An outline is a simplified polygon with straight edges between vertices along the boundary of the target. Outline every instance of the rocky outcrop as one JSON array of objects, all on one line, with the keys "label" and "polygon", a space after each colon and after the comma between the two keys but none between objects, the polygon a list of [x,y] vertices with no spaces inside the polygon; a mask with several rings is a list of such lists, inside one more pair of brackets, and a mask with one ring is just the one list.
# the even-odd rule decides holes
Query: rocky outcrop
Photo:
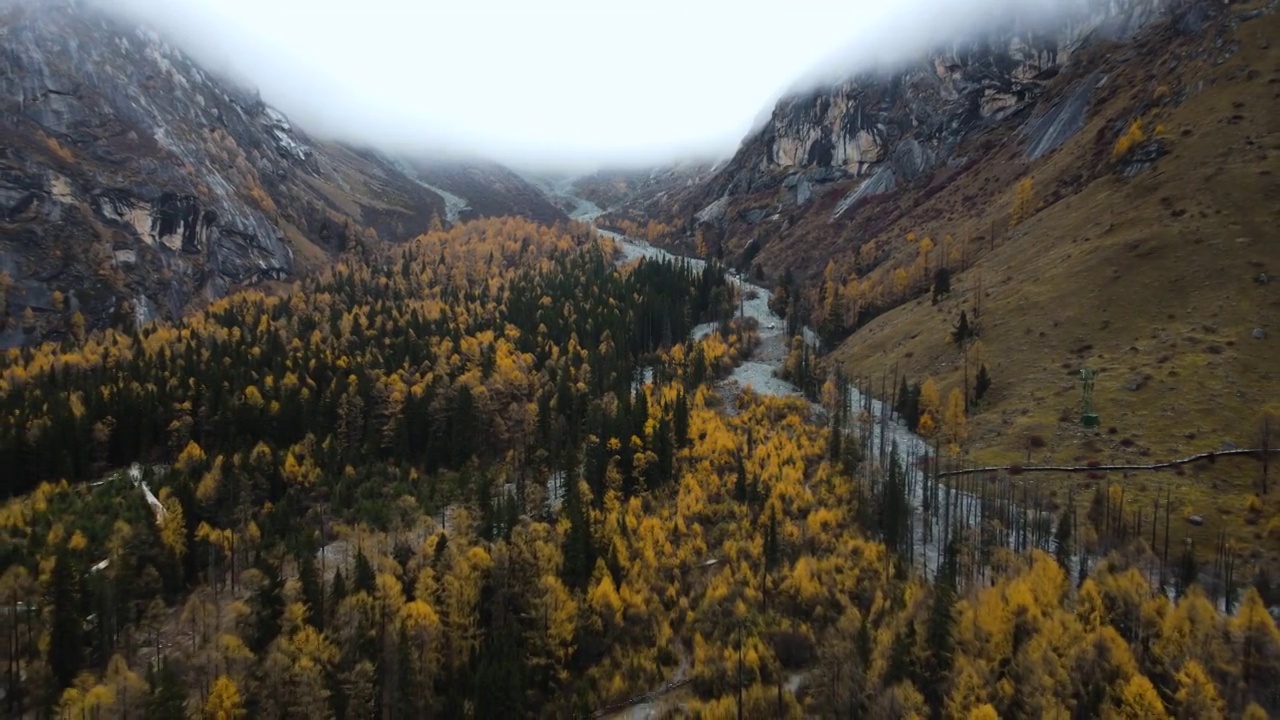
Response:
[{"label": "rocky outcrop", "polygon": [[1104,78],[1099,73],[1093,73],[1077,83],[1064,98],[1035,114],[1022,129],[1027,141],[1026,160],[1031,161],[1038,160],[1061,145],[1084,126],[1091,97],[1094,91]]},{"label": "rocky outcrop", "polygon": [[[1050,24],[1022,25],[1012,22],[981,37],[936,50],[891,72],[854,75],[832,86],[817,88],[781,99],[765,126],[746,140],[737,155],[685,208],[690,214],[726,196],[744,196],[784,187],[809,189],[789,195],[797,200],[820,190],[817,186],[835,181],[873,177],[845,195],[834,216],[868,197],[927,176],[950,159],[966,136],[984,127],[1004,122],[1036,105],[1046,86],[1086,43],[1129,37],[1167,10],[1167,0],[1084,0]],[[1057,110],[1041,114],[1033,128],[1030,154],[1037,158],[1053,149],[1081,127],[1093,85],[1083,81],[1076,92]]]},{"label": "rocky outcrop", "polygon": [[[310,137],[257,95],[211,74],[157,34],[74,0],[0,0],[0,273],[7,290],[0,305],[0,348],[62,335],[74,310],[83,313],[90,327],[178,315],[188,308],[250,283],[291,278],[368,236],[395,241],[414,237],[450,216],[445,197],[463,196],[475,215],[524,213],[544,220],[564,217],[502,167],[485,164],[396,163],[382,155]],[[35,316],[35,324],[18,322],[28,306]],[[56,290],[67,300],[57,309],[50,300]]]}]

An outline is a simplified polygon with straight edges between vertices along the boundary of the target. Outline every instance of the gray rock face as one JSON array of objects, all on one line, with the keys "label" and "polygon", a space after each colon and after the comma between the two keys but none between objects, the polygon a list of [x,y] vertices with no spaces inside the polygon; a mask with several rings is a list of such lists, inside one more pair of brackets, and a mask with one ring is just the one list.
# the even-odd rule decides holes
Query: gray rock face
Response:
[{"label": "gray rock face", "polygon": [[[385,168],[355,167],[350,152],[313,142],[252,93],[219,81],[157,35],[77,3],[6,0],[0,7],[0,120],[6,131],[0,158],[0,265],[13,287],[63,291],[94,327],[133,320],[175,316],[193,303],[215,298],[241,285],[293,276],[298,269],[287,229],[327,250],[339,249],[365,227],[392,234],[397,224],[414,233],[425,230],[439,200]],[[23,335],[23,343],[60,335],[66,315],[45,307],[37,292],[9,296],[7,325],[29,305],[38,314],[38,331]],[[359,192],[345,192],[356,178],[370,185],[377,176],[391,198],[375,204]],[[0,344],[11,345],[16,339],[6,333]]]},{"label": "gray rock face", "polygon": [[[212,75],[154,33],[83,4],[67,0],[0,0],[0,200],[0,271],[8,275],[8,315],[0,309],[0,348],[65,333],[66,313],[53,311],[43,299],[57,289],[78,305],[90,327],[175,316],[187,308],[252,283],[292,278],[300,271],[301,247],[312,265],[370,235],[392,241],[412,238],[448,216],[443,194],[462,195],[478,215],[525,214],[547,220],[564,218],[540,193],[503,167],[480,163],[397,163],[379,154],[309,137],[256,95]],[[37,315],[37,331],[16,336],[8,331],[28,305]]]},{"label": "gray rock face", "polygon": [[14,172],[6,172],[7,191],[27,190],[20,202],[38,206],[41,219],[57,222],[88,209],[87,224],[101,223],[109,235],[122,234],[169,255],[159,264],[182,271],[191,262],[183,256],[207,258],[205,285],[231,284],[290,274],[294,268],[293,254],[263,208],[246,201],[241,186],[251,184],[266,194],[263,185],[292,171],[289,160],[306,160],[305,140],[292,135],[286,120],[250,95],[228,91],[152,33],[115,26],[107,18],[59,4],[43,7],[21,4],[6,9],[0,93],[0,112],[20,138],[6,165],[26,176],[19,186]]},{"label": "gray rock face", "polygon": [[1125,177],[1132,177],[1154,166],[1157,160],[1168,152],[1165,142],[1158,138],[1152,138],[1141,143],[1120,160],[1117,171]]},{"label": "gray rock face", "polygon": [[713,223],[718,221],[723,218],[728,207],[729,201],[727,197],[717,200],[701,210],[695,216],[696,220],[701,223]]},{"label": "gray rock face", "polygon": [[889,167],[883,167],[878,170],[849,193],[838,203],[833,211],[833,219],[838,218],[847,211],[856,207],[859,202],[871,197],[893,191],[897,185],[893,170]]},{"label": "gray rock face", "polygon": [[[783,177],[801,171],[838,172],[842,177],[875,175],[882,178],[865,192],[891,187],[890,175],[879,175],[889,165],[895,182],[908,183],[927,175],[947,161],[965,136],[983,126],[1002,121],[1035,105],[1045,87],[1086,43],[1097,39],[1130,37],[1166,10],[1166,0],[1081,0],[1073,13],[1049,30],[1007,26],[982,38],[939,49],[888,74],[858,74],[836,84],[787,97],[777,104],[768,123],[744,144],[735,158],[708,185],[709,195],[745,195],[775,188]],[[1082,82],[1064,104],[1038,112],[1027,125],[1030,156],[1039,157],[1055,148],[1081,128],[1096,80]]]},{"label": "gray rock face", "polygon": [[1104,78],[1096,73],[1077,83],[1074,89],[1063,99],[1033,116],[1023,128],[1028,144],[1026,155],[1027,160],[1032,161],[1037,160],[1060,146],[1084,126],[1091,98],[1094,90]]}]

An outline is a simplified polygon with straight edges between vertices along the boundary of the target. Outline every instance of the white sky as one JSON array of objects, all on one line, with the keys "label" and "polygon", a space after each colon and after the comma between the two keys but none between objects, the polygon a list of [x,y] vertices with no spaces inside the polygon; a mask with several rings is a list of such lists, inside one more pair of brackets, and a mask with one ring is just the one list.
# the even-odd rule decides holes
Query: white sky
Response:
[{"label": "white sky", "polygon": [[783,91],[836,55],[843,66],[902,52],[952,32],[957,20],[1015,0],[772,0],[540,0],[114,0],[96,0],[140,14],[214,69],[240,76],[259,88],[264,98],[311,132],[367,141],[392,149],[441,147],[517,164],[581,166],[664,161],[686,153],[729,153]]}]

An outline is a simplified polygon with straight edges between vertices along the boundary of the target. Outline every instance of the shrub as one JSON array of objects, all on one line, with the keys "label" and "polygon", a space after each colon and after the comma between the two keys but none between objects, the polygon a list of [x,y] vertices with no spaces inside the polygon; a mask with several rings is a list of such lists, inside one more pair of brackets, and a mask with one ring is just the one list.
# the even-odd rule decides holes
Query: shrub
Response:
[{"label": "shrub", "polygon": [[1121,135],[1113,147],[1112,156],[1113,161],[1119,160],[1128,154],[1138,145],[1146,139],[1146,135],[1143,128],[1142,120],[1140,118],[1132,121],[1125,133]]}]

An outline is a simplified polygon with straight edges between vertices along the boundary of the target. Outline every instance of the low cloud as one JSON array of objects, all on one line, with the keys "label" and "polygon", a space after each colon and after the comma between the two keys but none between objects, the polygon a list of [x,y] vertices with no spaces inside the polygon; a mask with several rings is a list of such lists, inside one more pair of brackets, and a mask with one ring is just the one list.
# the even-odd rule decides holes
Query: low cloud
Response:
[{"label": "low cloud", "polygon": [[862,3],[845,0],[797,0],[793,2],[653,0],[635,5],[595,0],[547,0],[534,6],[517,0],[460,0],[450,3],[403,0],[91,0],[156,28],[215,72],[259,89],[264,99],[312,133],[398,151],[474,154],[517,165],[569,168],[656,163],[680,157],[728,155],[783,92],[836,80],[856,71],[902,60],[992,24],[1045,16],[1087,0],[971,0]]}]

